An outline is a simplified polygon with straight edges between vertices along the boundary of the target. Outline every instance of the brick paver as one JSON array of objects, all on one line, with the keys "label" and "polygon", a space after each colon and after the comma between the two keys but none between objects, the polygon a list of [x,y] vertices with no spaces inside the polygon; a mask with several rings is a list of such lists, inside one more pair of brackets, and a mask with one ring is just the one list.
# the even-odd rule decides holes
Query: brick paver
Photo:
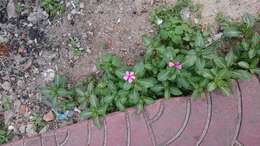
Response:
[{"label": "brick paver", "polygon": [[260,146],[260,85],[259,78],[255,76],[250,81],[234,81],[232,86],[233,94],[227,98],[217,91],[198,100],[193,100],[189,97],[174,98],[167,100],[162,99],[151,105],[146,106],[144,113],[137,114],[135,109],[131,108],[123,112],[119,112],[113,113],[104,118],[102,129],[97,129],[94,125],[92,121],[85,121],[69,126],[42,134],[36,137],[24,139],[16,142],[10,143],[3,146]]}]

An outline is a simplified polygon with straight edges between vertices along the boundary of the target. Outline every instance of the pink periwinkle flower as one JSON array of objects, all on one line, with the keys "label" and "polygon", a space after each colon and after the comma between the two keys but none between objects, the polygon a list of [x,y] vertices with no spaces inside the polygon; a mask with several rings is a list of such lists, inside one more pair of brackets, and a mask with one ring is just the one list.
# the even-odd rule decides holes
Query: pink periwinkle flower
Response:
[{"label": "pink periwinkle flower", "polygon": [[182,69],[182,64],[178,61],[174,62],[169,62],[168,65],[169,67],[173,67],[177,69],[178,70]]},{"label": "pink periwinkle flower", "polygon": [[134,81],[135,77],[135,73],[133,72],[126,71],[123,77],[124,80],[128,81],[128,83],[132,83]]}]

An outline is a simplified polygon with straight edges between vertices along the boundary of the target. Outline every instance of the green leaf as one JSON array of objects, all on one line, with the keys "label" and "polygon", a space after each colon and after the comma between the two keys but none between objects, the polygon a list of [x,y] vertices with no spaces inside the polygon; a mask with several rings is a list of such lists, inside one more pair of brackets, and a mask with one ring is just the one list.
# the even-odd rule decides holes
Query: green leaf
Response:
[{"label": "green leaf", "polygon": [[210,70],[205,70],[207,69],[199,71],[199,74],[203,76],[204,78],[209,79],[214,79],[214,77],[211,73]]},{"label": "green leaf", "polygon": [[165,81],[169,78],[170,72],[171,71],[166,70],[162,70],[158,75],[158,77],[157,77],[159,81]]},{"label": "green leaf", "polygon": [[124,111],[125,110],[125,106],[119,101],[116,102],[116,106],[120,111]]},{"label": "green leaf", "polygon": [[225,60],[227,64],[227,66],[231,66],[235,61],[236,60],[236,56],[234,54],[232,50],[225,56]]},{"label": "green leaf", "polygon": [[175,34],[178,34],[179,35],[183,33],[183,29],[182,26],[177,26],[175,29]]},{"label": "green leaf", "polygon": [[140,104],[137,104],[136,108],[137,106],[137,113],[141,113],[144,109],[144,107],[143,103],[138,103]]},{"label": "green leaf", "polygon": [[174,96],[178,96],[182,95],[182,93],[180,89],[173,87],[171,87],[170,90],[171,94],[176,95]]},{"label": "green leaf", "polygon": [[248,69],[249,69],[249,64],[248,63],[244,61],[240,61],[239,63],[238,61],[238,65],[243,68]]},{"label": "green leaf", "polygon": [[171,95],[170,96],[170,92],[169,88],[166,88],[164,92],[164,97],[167,99],[169,99]]},{"label": "green leaf", "polygon": [[187,80],[187,79],[180,77],[177,78],[177,85],[178,83],[179,87],[182,87],[186,89],[189,89],[190,85],[188,81]]},{"label": "green leaf", "polygon": [[192,98],[193,100],[199,97],[201,93],[200,90],[196,89],[195,89],[192,94]]},{"label": "green leaf", "polygon": [[70,92],[65,89],[61,88],[58,90],[58,95],[61,96],[65,97],[68,96],[69,96]]},{"label": "green leaf", "polygon": [[90,118],[92,116],[92,112],[90,112],[86,110],[87,111],[84,111],[80,112],[80,117],[83,118]]},{"label": "green leaf", "polygon": [[255,70],[254,68],[254,73],[258,74],[259,76],[260,74],[260,68],[256,68]]},{"label": "green leaf", "polygon": [[145,46],[149,46],[151,43],[152,41],[153,40],[146,35],[143,35],[143,41]]},{"label": "green leaf", "polygon": [[147,65],[146,63],[144,67],[146,68],[144,69],[150,70],[154,69],[153,68],[152,64],[147,63]]},{"label": "green leaf", "polygon": [[226,28],[223,33],[224,37],[230,38],[239,37],[241,36],[241,32],[235,28]]},{"label": "green leaf", "polygon": [[166,39],[170,36],[169,35],[168,31],[164,30],[161,30],[160,29],[159,34],[162,39]]},{"label": "green leaf", "polygon": [[248,26],[246,27],[253,27],[255,22],[255,18],[251,15],[248,13],[246,13],[242,18],[243,22]]},{"label": "green leaf", "polygon": [[75,90],[78,95],[81,96],[85,96],[84,92],[79,88],[76,88]]},{"label": "green leaf", "polygon": [[94,118],[93,117],[93,121],[96,127],[99,129],[102,127],[101,122],[98,116]]},{"label": "green leaf", "polygon": [[159,84],[158,84],[151,88],[152,91],[158,94],[160,92],[165,88],[161,85]]},{"label": "green leaf", "polygon": [[230,96],[231,92],[231,89],[227,86],[222,86],[220,87],[219,87],[225,96]]},{"label": "green leaf", "polygon": [[195,42],[195,46],[198,47],[202,48],[205,47],[204,41],[201,33],[199,32],[196,33]]},{"label": "green leaf", "polygon": [[190,67],[195,64],[195,63],[197,59],[196,55],[187,55],[183,64],[188,67]]},{"label": "green leaf", "polygon": [[222,79],[226,79],[230,78],[230,71],[227,69],[220,69],[222,70],[218,71],[217,76],[217,78]]},{"label": "green leaf", "polygon": [[143,76],[144,72],[144,63],[142,62],[137,63],[134,67],[133,70],[137,76],[141,76],[139,77]]},{"label": "green leaf", "polygon": [[214,62],[217,66],[217,67],[221,68],[225,68],[226,66],[225,61],[223,57],[216,57],[212,60],[214,60]]},{"label": "green leaf", "polygon": [[205,63],[206,64],[204,59],[200,58],[197,58],[196,63],[196,68],[197,70],[201,70],[205,67]]},{"label": "green leaf", "polygon": [[114,98],[114,96],[107,96],[105,97],[104,98],[104,103],[109,104],[111,104]]},{"label": "green leaf", "polygon": [[96,95],[93,95],[93,93],[90,97],[90,105],[94,107],[97,107],[98,101]]},{"label": "green leaf", "polygon": [[139,95],[137,91],[133,91],[129,96],[129,98],[130,102],[134,104],[138,103],[139,99]]},{"label": "green leaf", "polygon": [[144,101],[146,104],[150,104],[154,103],[154,99],[149,97],[145,97],[147,98],[144,98]]},{"label": "green leaf", "polygon": [[124,75],[124,71],[122,70],[117,70],[116,69],[115,74],[118,78],[122,79]]},{"label": "green leaf", "polygon": [[210,82],[207,86],[207,90],[210,92],[211,92],[217,88],[217,86],[214,82]]},{"label": "green leaf", "polygon": [[41,92],[44,96],[53,96],[51,95],[52,91],[52,90],[47,88],[43,88],[42,87]]},{"label": "green leaf", "polygon": [[251,75],[248,71],[242,70],[234,70],[236,71],[232,71],[232,77],[236,79],[248,80],[251,79]]},{"label": "green leaf", "polygon": [[125,82],[123,86],[124,91],[125,90],[129,90],[132,86],[133,85],[127,82]]},{"label": "green leaf", "polygon": [[248,53],[249,58],[251,59],[256,56],[256,50],[257,49],[251,48]]},{"label": "green leaf", "polygon": [[175,33],[172,37],[171,35],[171,39],[174,43],[179,44],[183,41],[182,40],[181,36],[175,35]]},{"label": "green leaf", "polygon": [[144,79],[138,80],[138,83],[145,88],[148,88],[153,87],[156,82],[156,80],[152,78],[148,78],[150,79]]}]

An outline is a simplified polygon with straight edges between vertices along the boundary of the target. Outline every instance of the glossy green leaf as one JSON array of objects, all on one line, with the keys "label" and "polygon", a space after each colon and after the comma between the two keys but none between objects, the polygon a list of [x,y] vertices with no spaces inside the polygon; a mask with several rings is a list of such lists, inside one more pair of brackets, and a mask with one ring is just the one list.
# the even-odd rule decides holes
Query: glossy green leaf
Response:
[{"label": "glossy green leaf", "polygon": [[99,118],[100,117],[95,117],[94,116],[93,121],[96,127],[100,129],[102,127],[101,122]]},{"label": "glossy green leaf", "polygon": [[196,55],[188,55],[188,57],[187,55],[183,64],[188,67],[190,67],[195,64],[195,63],[197,59]]},{"label": "glossy green leaf", "polygon": [[137,76],[143,76],[144,72],[144,63],[142,62],[137,63],[134,67],[133,70]]},{"label": "glossy green leaf", "polygon": [[80,117],[83,118],[88,118],[92,117],[92,113],[91,112],[86,110],[87,111],[84,111],[80,112]]},{"label": "glossy green leaf", "polygon": [[235,60],[236,60],[236,56],[234,54],[232,50],[230,51],[229,52],[225,57],[225,60],[227,64],[227,66],[232,66],[230,65],[234,64]]},{"label": "glossy green leaf", "polygon": [[241,36],[241,32],[238,30],[234,28],[229,28],[225,29],[223,33],[224,37],[231,38],[240,37]]},{"label": "glossy green leaf", "polygon": [[170,71],[166,70],[162,70],[158,75],[158,77],[157,77],[159,81],[165,81],[169,78],[170,74]]},{"label": "glossy green leaf", "polygon": [[96,95],[91,95],[90,98],[90,102],[91,106],[96,107],[97,107],[98,101]]},{"label": "glossy green leaf", "polygon": [[240,61],[239,63],[238,61],[238,65],[243,68],[248,69],[249,69],[249,64],[248,63],[244,61]]},{"label": "glossy green leaf", "polygon": [[195,42],[195,46],[198,47],[205,47],[204,39],[203,38],[201,33],[199,32],[196,33]]},{"label": "glossy green leaf", "polygon": [[147,97],[145,99],[144,97],[144,102],[147,104],[151,104],[155,102],[155,100],[153,98]]},{"label": "glossy green leaf", "polygon": [[229,87],[223,86],[218,87],[221,89],[222,93],[226,96],[230,96],[231,92],[231,89]]},{"label": "glossy green leaf", "polygon": [[220,57],[217,57],[213,59],[215,64],[217,65],[217,67],[221,68],[225,68],[226,66],[224,58]]},{"label": "glossy green leaf", "polygon": [[182,95],[182,91],[179,89],[175,87],[171,87],[170,89],[170,93],[176,96],[178,96]]},{"label": "glossy green leaf", "polygon": [[250,59],[251,59],[256,56],[256,50],[253,48],[249,50],[248,55]]},{"label": "glossy green leaf", "polygon": [[147,78],[149,79],[144,79],[138,80],[138,83],[145,88],[148,88],[153,87],[156,82],[156,80],[152,78]]},{"label": "glossy green leaf", "polygon": [[232,77],[236,79],[248,80],[251,79],[251,75],[248,71],[242,70],[235,70],[233,71],[232,72]]},{"label": "glossy green leaf", "polygon": [[211,92],[217,88],[217,86],[214,82],[210,82],[207,86],[207,90],[210,92]]}]

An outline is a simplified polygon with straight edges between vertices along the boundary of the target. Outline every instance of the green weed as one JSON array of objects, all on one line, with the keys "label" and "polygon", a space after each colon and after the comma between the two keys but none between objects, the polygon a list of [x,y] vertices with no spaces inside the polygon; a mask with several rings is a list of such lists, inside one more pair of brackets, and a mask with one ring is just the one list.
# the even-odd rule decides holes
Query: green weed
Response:
[{"label": "green weed", "polygon": [[32,117],[31,121],[32,119],[33,129],[37,132],[39,132],[45,125],[45,124],[42,118],[39,114],[34,114],[33,113]]},{"label": "green weed", "polygon": [[0,119],[0,144],[2,144],[6,143],[10,140],[12,139],[13,135],[11,131],[8,131],[8,129],[5,125],[3,120]]},{"label": "green weed", "polygon": [[61,2],[57,0],[41,0],[40,3],[41,7],[48,13],[50,17],[54,17],[63,13],[65,9],[64,3]]},{"label": "green weed", "polygon": [[68,43],[70,47],[69,49],[72,51],[74,56],[76,57],[80,57],[82,54],[84,50],[82,47],[81,49],[79,45],[80,43],[80,42],[78,38],[74,36],[70,36],[68,40]]},{"label": "green weed", "polygon": [[18,2],[15,7],[16,12],[20,14],[24,9],[25,11],[25,6],[22,4]]}]

